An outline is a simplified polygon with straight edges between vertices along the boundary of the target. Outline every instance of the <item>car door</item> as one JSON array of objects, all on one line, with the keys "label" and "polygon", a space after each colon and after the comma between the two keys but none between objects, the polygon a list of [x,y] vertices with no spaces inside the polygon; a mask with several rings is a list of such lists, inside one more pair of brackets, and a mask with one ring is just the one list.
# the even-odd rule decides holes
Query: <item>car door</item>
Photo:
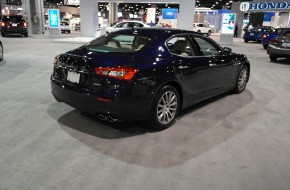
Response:
[{"label": "car door", "polygon": [[196,48],[192,44],[189,35],[180,35],[171,38],[167,42],[167,46],[169,50],[172,54],[174,68],[177,78],[179,79],[182,86],[184,96],[187,101],[191,101],[193,102],[206,96],[206,89],[208,73],[208,63],[206,59],[202,56],[198,56]]},{"label": "car door", "polygon": [[209,67],[208,74],[207,89],[208,95],[212,95],[220,93],[225,91],[229,89],[232,84],[230,80],[233,72],[233,63],[231,59],[230,55],[226,55],[221,47],[218,45],[212,40],[208,38],[201,36],[196,36],[193,36],[193,41],[199,48],[199,50],[202,54],[204,58],[207,63],[208,69]]}]

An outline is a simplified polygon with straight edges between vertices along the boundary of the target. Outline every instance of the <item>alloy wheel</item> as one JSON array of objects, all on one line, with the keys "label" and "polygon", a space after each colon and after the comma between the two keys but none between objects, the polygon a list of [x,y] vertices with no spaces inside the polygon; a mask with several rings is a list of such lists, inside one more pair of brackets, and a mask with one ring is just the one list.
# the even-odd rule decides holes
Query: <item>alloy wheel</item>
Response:
[{"label": "alloy wheel", "polygon": [[171,122],[175,117],[177,111],[178,101],[177,97],[175,93],[171,91],[166,91],[161,97],[159,100],[157,107],[157,115],[158,121],[162,124],[167,124]]},{"label": "alloy wheel", "polygon": [[248,74],[247,68],[243,68],[240,72],[239,74],[238,83],[238,87],[239,91],[242,91],[245,87],[247,82]]}]

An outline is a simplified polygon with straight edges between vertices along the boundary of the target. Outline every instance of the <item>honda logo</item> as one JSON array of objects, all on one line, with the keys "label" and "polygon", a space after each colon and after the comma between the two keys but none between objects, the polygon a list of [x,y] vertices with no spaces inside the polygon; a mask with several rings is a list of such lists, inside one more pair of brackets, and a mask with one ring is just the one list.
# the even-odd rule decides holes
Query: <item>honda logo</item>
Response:
[{"label": "honda logo", "polygon": [[242,2],[240,5],[240,11],[244,11],[244,12],[249,10],[250,6],[249,2]]}]

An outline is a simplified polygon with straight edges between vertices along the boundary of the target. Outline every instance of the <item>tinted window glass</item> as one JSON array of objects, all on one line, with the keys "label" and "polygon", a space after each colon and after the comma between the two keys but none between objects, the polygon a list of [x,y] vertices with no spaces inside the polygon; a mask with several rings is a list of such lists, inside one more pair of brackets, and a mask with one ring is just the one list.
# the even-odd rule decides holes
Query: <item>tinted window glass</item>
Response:
[{"label": "tinted window glass", "polygon": [[204,39],[205,38],[195,37],[194,38],[195,40],[199,46],[204,56],[205,55],[219,55],[220,51],[219,49],[216,45],[209,41]]},{"label": "tinted window glass", "polygon": [[183,36],[177,36],[179,37],[174,37],[167,41],[167,47],[168,47],[170,52],[181,56],[193,56],[194,54],[193,48],[192,47],[188,38]]},{"label": "tinted window glass", "polygon": [[83,46],[87,49],[92,51],[107,52],[132,53],[138,51],[149,43],[153,38],[146,37],[142,36],[131,35],[111,34],[108,35],[102,36],[92,41],[87,45]]},{"label": "tinted window glass", "polygon": [[8,22],[12,21],[10,22],[16,22],[16,23],[20,22],[24,22],[24,18],[21,16],[5,16],[4,18],[3,16],[3,21]]}]

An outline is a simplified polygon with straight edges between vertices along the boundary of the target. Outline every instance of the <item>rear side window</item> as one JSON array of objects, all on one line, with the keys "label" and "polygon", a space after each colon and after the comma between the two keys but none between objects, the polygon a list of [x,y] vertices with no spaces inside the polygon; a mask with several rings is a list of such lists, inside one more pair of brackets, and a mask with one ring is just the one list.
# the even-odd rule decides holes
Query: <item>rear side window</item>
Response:
[{"label": "rear side window", "polygon": [[116,34],[107,34],[109,35],[102,36],[92,41],[84,47],[87,49],[93,51],[106,52],[111,53],[109,52],[128,53],[132,53],[137,52],[153,40],[153,38],[149,37],[132,35]]},{"label": "rear side window", "polygon": [[194,54],[194,52],[189,40],[188,37],[184,36],[177,36],[168,40],[166,44],[170,52],[174,54],[186,57],[195,55]]}]

